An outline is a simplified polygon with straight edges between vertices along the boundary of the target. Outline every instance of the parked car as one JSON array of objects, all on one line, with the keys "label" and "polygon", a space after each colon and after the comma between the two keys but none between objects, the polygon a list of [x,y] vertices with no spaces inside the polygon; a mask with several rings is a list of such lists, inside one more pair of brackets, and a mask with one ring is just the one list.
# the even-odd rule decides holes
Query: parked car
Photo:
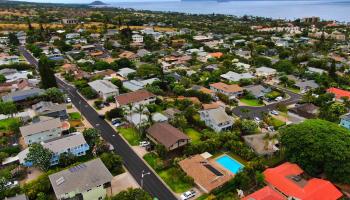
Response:
[{"label": "parked car", "polygon": [[139,146],[144,147],[146,147],[150,145],[150,142],[148,141],[141,141],[139,144]]},{"label": "parked car", "polygon": [[122,121],[122,120],[118,118],[116,119],[112,119],[111,122],[113,126],[117,127],[121,126],[125,124],[126,123]]},{"label": "parked car", "polygon": [[66,101],[67,103],[71,103],[71,99],[68,97],[67,96]]},{"label": "parked car", "polygon": [[195,197],[196,193],[194,190],[190,190],[185,192],[180,196],[181,200],[187,200],[192,198]]},{"label": "parked car", "polygon": [[273,109],[270,113],[273,115],[278,115],[280,113],[278,111],[274,110]]},{"label": "parked car", "polygon": [[17,186],[19,184],[18,181],[10,181],[6,183],[5,186],[5,187],[10,188]]},{"label": "parked car", "polygon": [[111,103],[107,102],[102,103],[105,105],[103,106],[110,106],[110,104]]},{"label": "parked car", "polygon": [[283,97],[279,96],[275,98],[275,101],[282,101],[283,99]]},{"label": "parked car", "polygon": [[274,132],[275,130],[273,126],[268,126],[267,129],[269,132]]},{"label": "parked car", "polygon": [[254,120],[258,123],[261,121],[259,117],[255,117]]}]

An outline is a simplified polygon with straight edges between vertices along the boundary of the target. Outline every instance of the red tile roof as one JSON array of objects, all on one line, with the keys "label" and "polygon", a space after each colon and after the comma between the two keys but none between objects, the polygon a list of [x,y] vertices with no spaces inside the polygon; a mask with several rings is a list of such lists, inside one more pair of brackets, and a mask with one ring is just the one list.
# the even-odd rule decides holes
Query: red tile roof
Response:
[{"label": "red tile roof", "polygon": [[116,101],[119,103],[119,106],[128,105],[126,104],[132,103],[130,104],[138,102],[151,98],[151,97],[155,97],[155,95],[145,90],[139,90],[137,91],[131,92],[123,94],[120,95],[115,97]]},{"label": "red tile roof", "polygon": [[286,198],[281,194],[274,190],[270,187],[269,186],[265,186],[265,187],[243,198],[242,200],[285,200]]},{"label": "red tile roof", "polygon": [[343,90],[338,88],[330,87],[332,88],[327,89],[328,94],[329,93],[333,93],[337,99],[340,99],[342,97],[346,97],[350,98],[350,91]]},{"label": "red tile roof", "polygon": [[296,164],[287,162],[274,168],[270,168],[264,171],[265,181],[270,185],[287,195],[295,197],[299,199],[306,200],[336,200],[340,198],[342,194],[332,183],[326,180],[315,178],[308,180],[303,179],[296,181],[291,178],[302,174],[303,170]]}]

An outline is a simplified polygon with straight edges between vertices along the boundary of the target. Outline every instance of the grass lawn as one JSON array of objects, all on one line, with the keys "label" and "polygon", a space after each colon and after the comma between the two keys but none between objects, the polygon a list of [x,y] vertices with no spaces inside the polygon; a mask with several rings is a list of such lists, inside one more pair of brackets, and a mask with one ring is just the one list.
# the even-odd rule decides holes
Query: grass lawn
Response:
[{"label": "grass lawn", "polygon": [[72,112],[74,113],[69,113],[69,118],[72,120],[80,120],[81,118],[81,114],[78,112]]},{"label": "grass lawn", "polygon": [[179,174],[184,173],[179,170],[182,170],[174,167],[172,167],[165,170],[162,170],[158,172],[159,176],[163,179],[172,190],[177,193],[182,193],[188,190],[194,186],[190,183],[184,180],[182,176],[179,176]]},{"label": "grass lawn", "polygon": [[189,128],[187,129],[185,129],[185,131],[186,135],[190,137],[192,141],[192,143],[198,143],[200,140],[201,134],[197,131],[195,129]]},{"label": "grass lawn", "polygon": [[282,121],[273,117],[271,117],[271,120],[269,121],[271,121],[269,125],[274,126],[276,128],[278,128],[285,125],[285,122]]},{"label": "grass lawn", "polygon": [[187,181],[186,179],[183,175],[184,173],[180,170],[182,169],[174,167],[166,168],[164,170],[163,159],[159,158],[157,154],[151,152],[147,154],[143,157],[146,162],[152,167],[163,180],[173,191],[177,193],[181,193],[186,191],[193,187],[192,183]]},{"label": "grass lawn", "polygon": [[249,106],[261,106],[264,104],[262,103],[257,99],[251,99],[241,98],[240,101],[245,104]]},{"label": "grass lawn", "polygon": [[282,95],[281,94],[281,93],[277,91],[272,91],[266,94],[265,95],[266,98],[270,99],[274,99]]},{"label": "grass lawn", "polygon": [[19,127],[20,123],[20,119],[16,118],[7,118],[9,119],[0,120],[0,131],[2,131],[6,132],[11,130],[11,128],[17,124]]},{"label": "grass lawn", "polygon": [[130,145],[135,146],[139,145],[140,140],[141,142],[141,137],[139,135],[138,131],[136,129],[132,128],[118,128],[119,133],[128,141]]},{"label": "grass lawn", "polygon": [[294,93],[298,93],[296,94],[300,93],[300,89],[299,89],[292,87],[290,87],[286,88]]}]

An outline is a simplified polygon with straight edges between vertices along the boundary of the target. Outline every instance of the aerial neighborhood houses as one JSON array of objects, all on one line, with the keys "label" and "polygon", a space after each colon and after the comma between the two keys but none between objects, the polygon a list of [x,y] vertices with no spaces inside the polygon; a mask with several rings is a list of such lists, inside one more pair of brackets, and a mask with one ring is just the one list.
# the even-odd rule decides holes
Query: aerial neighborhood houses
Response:
[{"label": "aerial neighborhood houses", "polygon": [[[97,13],[89,7],[79,9],[59,7],[48,13],[50,23],[38,29],[41,24],[36,15],[28,18],[34,22],[26,22],[36,31],[19,31],[0,33],[0,143],[1,173],[7,174],[4,189],[27,192],[28,199],[36,199],[43,193],[61,200],[71,199],[98,200],[113,196],[127,188],[141,188],[136,192],[149,192],[154,199],[159,194],[184,200],[195,199],[291,200],[296,199],[334,200],[349,196],[349,162],[347,158],[350,124],[350,75],[350,49],[348,26],[338,22],[322,22],[318,17],[309,17],[292,21],[266,19],[247,16],[243,18],[228,16],[190,15],[124,10],[123,21],[116,14],[122,11],[108,12],[102,6]],[[32,191],[31,180],[49,184],[40,194]],[[156,184],[167,184],[168,187],[160,187]],[[25,14],[32,15],[38,11],[33,8],[33,12]],[[62,13],[72,13],[63,18]],[[25,178],[18,175],[23,170]],[[27,189],[18,190],[17,185]],[[121,20],[116,26],[115,19]],[[133,194],[131,189],[127,193]]]}]

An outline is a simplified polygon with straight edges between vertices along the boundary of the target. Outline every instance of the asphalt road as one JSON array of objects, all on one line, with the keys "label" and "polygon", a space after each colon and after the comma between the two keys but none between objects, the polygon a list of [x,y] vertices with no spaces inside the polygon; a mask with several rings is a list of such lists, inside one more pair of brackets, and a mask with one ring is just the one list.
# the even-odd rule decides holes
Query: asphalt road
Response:
[{"label": "asphalt road", "polygon": [[24,56],[27,61],[37,69],[38,67],[38,61],[28,52],[24,46],[20,46],[19,49],[19,50],[23,56]]},{"label": "asphalt road", "polygon": [[[82,114],[91,124],[96,129],[100,130],[102,137],[111,144],[112,144],[117,154],[119,154],[123,159],[124,165],[138,183],[141,185],[141,176],[143,169],[145,173],[151,173],[148,175],[144,176],[143,184],[143,188],[153,196],[161,200],[175,200],[177,199],[171,191],[158,178],[141,159],[121,137],[105,120],[101,119],[96,111],[92,108],[89,105],[77,92],[75,88],[65,83],[56,77],[59,87],[67,93],[76,107]],[[21,46],[19,50],[29,63],[37,68],[38,68],[38,62],[25,48]]]},{"label": "asphalt road", "polygon": [[297,103],[301,98],[301,96],[302,95],[291,92],[291,91],[280,88],[278,88],[282,90],[287,94],[288,94],[290,98],[287,99],[279,102],[274,103],[264,106],[260,107],[244,106],[238,106],[233,109],[233,113],[237,116],[243,118],[249,119],[253,119],[256,117],[260,117],[258,118],[262,119],[262,114],[264,113],[268,113],[269,111],[276,110],[276,106],[279,104],[289,105]]}]

